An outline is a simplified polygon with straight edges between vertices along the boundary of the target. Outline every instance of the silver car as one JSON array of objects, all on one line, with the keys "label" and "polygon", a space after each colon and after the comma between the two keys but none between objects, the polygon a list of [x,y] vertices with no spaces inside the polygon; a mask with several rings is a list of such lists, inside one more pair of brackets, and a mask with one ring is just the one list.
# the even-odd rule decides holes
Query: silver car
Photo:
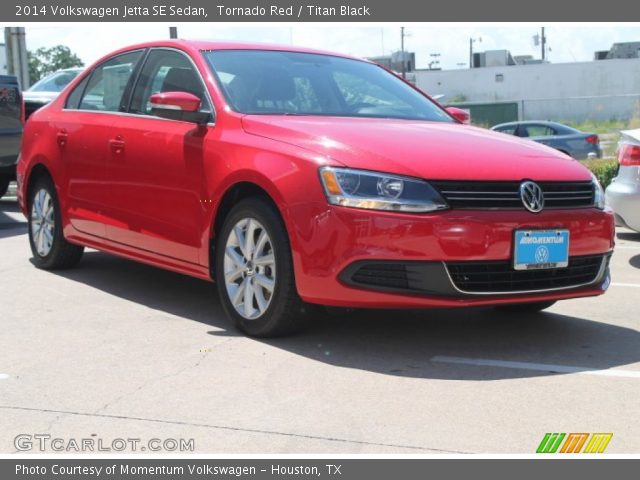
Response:
[{"label": "silver car", "polygon": [[619,153],[618,157],[620,166],[618,173],[606,190],[606,202],[615,211],[616,224],[640,232],[640,129],[621,132],[622,136],[619,147]]}]

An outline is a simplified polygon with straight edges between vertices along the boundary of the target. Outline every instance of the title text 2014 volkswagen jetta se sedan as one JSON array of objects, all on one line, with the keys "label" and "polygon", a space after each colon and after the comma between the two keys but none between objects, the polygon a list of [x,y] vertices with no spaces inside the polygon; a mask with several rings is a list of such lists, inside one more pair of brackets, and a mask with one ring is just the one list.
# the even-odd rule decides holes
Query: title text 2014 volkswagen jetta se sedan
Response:
[{"label": "title text 2014 volkswagen jetta se sedan", "polygon": [[77,77],[54,102],[33,114],[26,126],[18,172],[20,206],[29,221],[29,238],[36,266],[46,269],[70,267],[79,261],[85,246],[216,282],[224,310],[246,334],[260,336],[284,334],[300,324],[308,305],[385,308],[484,305],[528,311],[542,310],[557,300],[603,294],[609,284],[608,261],[613,248],[614,218],[604,205],[601,187],[583,166],[552,149],[463,124],[415,88],[376,64],[344,56],[288,47],[165,40],[130,47],[106,56]]}]

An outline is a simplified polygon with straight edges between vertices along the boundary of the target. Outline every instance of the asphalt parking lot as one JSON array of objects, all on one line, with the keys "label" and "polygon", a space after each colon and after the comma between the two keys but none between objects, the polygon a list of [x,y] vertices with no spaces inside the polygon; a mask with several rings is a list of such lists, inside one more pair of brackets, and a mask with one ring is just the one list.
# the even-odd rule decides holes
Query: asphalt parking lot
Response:
[{"label": "asphalt parking lot", "polygon": [[89,250],[77,269],[53,273],[38,270],[31,264],[24,220],[12,198],[0,200],[0,453],[15,453],[14,436],[21,434],[46,434],[61,438],[161,438],[193,438],[197,453],[534,453],[545,432],[613,432],[607,453],[640,453],[640,417],[638,413],[640,370],[640,235],[620,229],[612,262],[613,284],[604,297],[559,302],[545,314],[526,316],[498,314],[489,309],[360,312],[318,319],[309,331],[290,338],[262,341],[240,336],[224,317],[211,284]]}]

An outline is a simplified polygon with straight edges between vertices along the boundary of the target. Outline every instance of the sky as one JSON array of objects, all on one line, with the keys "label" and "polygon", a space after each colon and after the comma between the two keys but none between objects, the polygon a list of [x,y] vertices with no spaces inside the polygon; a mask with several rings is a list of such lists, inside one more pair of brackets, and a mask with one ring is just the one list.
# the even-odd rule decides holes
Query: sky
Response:
[{"label": "sky", "polygon": [[[290,24],[268,25],[199,23],[195,24],[177,24],[179,38],[248,41],[297,45],[364,57],[387,54],[400,49],[400,25],[390,24],[371,25],[353,24],[349,27],[342,24],[322,25]],[[416,68],[426,68],[434,58],[439,59],[441,69],[467,68],[469,58],[469,38],[477,39],[473,46],[475,51],[507,49],[514,55],[531,55],[540,58],[540,47],[534,45],[533,36],[540,33],[540,26],[531,24],[406,24],[405,50],[416,52]],[[67,45],[87,64],[117,48],[138,42],[168,38],[168,24],[156,23],[88,23],[84,24],[44,25],[30,25],[26,27],[27,48],[31,50],[60,44]],[[551,62],[560,63],[592,60],[595,50],[608,50],[614,42],[640,41],[640,24],[612,24],[577,25],[556,24],[545,26],[547,41],[549,47],[548,58]],[[441,54],[437,58],[430,54]]]}]

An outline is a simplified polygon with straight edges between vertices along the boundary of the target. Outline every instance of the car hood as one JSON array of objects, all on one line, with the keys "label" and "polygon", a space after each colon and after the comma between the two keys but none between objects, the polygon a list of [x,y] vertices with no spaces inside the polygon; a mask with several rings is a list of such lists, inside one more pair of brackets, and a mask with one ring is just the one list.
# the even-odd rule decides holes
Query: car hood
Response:
[{"label": "car hood", "polygon": [[428,179],[483,180],[514,180],[529,179],[541,181],[572,181],[589,180],[591,176],[587,169],[571,158],[551,148],[504,134],[461,124],[407,120],[279,115],[247,115],[242,118],[243,129],[248,133],[295,145],[323,155],[348,167],[380,171]]},{"label": "car hood", "polygon": [[33,92],[28,90],[23,92],[23,99],[26,101],[41,103],[48,103],[55,99],[61,92]]}]

